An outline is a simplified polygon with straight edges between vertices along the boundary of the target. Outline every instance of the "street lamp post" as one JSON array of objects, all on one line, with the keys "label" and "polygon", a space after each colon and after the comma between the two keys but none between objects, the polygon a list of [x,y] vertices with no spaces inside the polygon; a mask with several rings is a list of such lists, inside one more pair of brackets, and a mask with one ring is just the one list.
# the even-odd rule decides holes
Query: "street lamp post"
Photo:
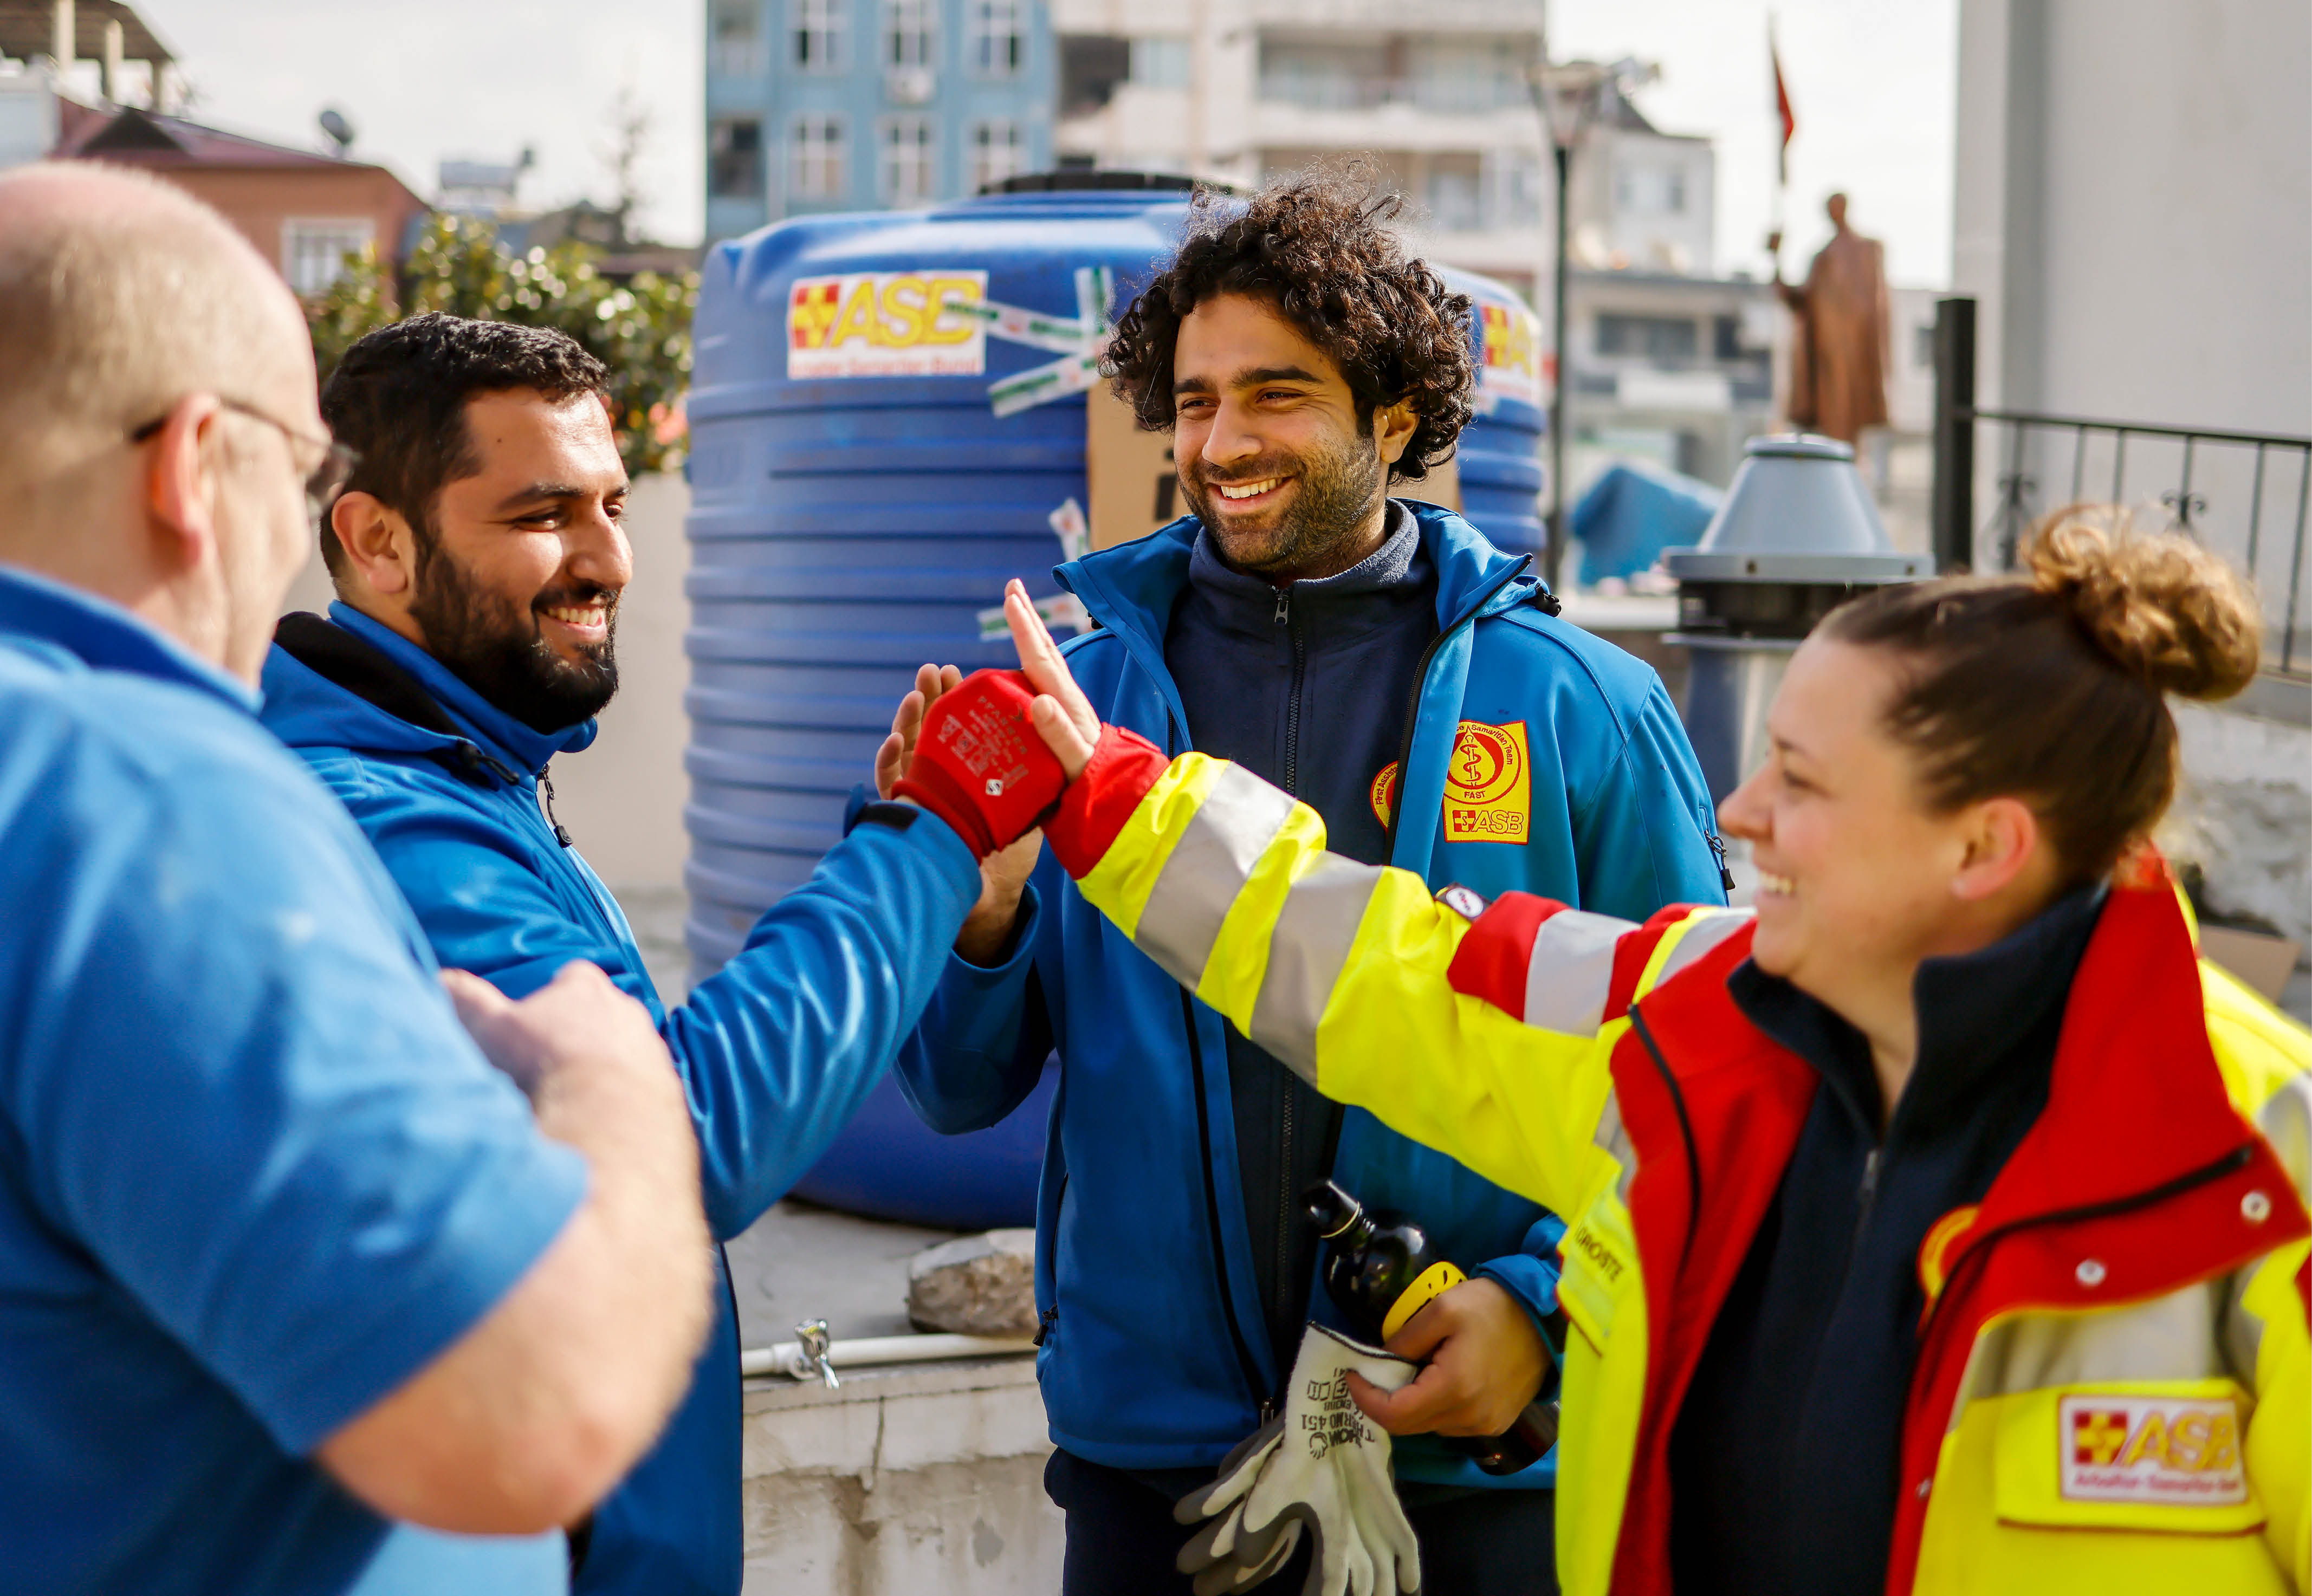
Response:
[{"label": "street lamp post", "polygon": [[1537,94],[1543,112],[1544,128],[1554,153],[1555,175],[1552,335],[1554,367],[1549,414],[1551,509],[1547,519],[1547,541],[1543,561],[1545,580],[1554,591],[1557,587],[1569,529],[1565,470],[1567,392],[1569,383],[1568,287],[1570,256],[1570,188],[1573,153],[1593,109],[1598,80],[1598,70],[1585,63],[1555,67],[1545,63],[1535,74]]}]

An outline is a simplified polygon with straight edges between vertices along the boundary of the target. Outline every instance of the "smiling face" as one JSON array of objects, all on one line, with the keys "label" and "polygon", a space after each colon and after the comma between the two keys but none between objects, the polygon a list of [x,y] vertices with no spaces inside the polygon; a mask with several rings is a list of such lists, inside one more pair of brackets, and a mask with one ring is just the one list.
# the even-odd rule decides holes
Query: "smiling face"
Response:
[{"label": "smiling face", "polygon": [[631,551],[621,526],[628,482],[602,402],[589,393],[554,402],[533,390],[482,393],[468,402],[463,414],[470,452],[480,469],[444,484],[430,517],[431,547],[420,539],[407,613],[426,649],[499,707],[541,732],[560,729],[596,714],[616,691],[614,631],[618,599],[632,574]]},{"label": "smiling face", "polygon": [[1414,419],[1403,406],[1378,410],[1361,423],[1355,397],[1336,362],[1264,301],[1236,293],[1208,298],[1181,320],[1174,353],[1175,455],[1184,493],[1230,567],[1277,583],[1336,574],[1363,559],[1381,541],[1388,471],[1411,439]]},{"label": "smiling face", "polygon": [[1749,842],[1758,876],[1752,956],[1762,970],[1791,981],[1852,1020],[1894,1003],[1907,1008],[1913,974],[1922,959],[1973,951],[2000,938],[2043,907],[2056,891],[2056,864],[2027,804],[2004,796],[1940,812],[1924,803],[1916,756],[1886,730],[1885,714],[1901,684],[1898,658],[1889,650],[1817,638],[1797,650],[1769,713],[1770,752],[1763,766],[1720,807],[1724,832]]}]

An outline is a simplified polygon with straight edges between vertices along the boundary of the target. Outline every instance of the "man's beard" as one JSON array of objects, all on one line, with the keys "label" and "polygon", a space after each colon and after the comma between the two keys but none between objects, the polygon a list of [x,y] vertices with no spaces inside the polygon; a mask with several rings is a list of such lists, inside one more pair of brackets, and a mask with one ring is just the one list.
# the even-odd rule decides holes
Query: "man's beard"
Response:
[{"label": "man's beard", "polygon": [[[590,583],[557,584],[535,596],[527,607],[483,589],[447,552],[437,548],[420,563],[410,614],[423,630],[428,652],[494,705],[541,735],[562,730],[596,715],[617,691],[617,676],[614,655],[617,593]],[[558,655],[539,632],[539,613],[547,607],[582,606],[599,598],[606,605],[609,633],[602,643],[582,648],[582,662],[574,663]]]},{"label": "man's beard", "polygon": [[[1233,467],[1224,478],[1210,475],[1198,459],[1182,475],[1183,492],[1230,567],[1265,579],[1277,572],[1323,570],[1341,553],[1354,547],[1383,485],[1383,467],[1377,444],[1369,437],[1352,433],[1340,443],[1308,456],[1269,455],[1250,466]],[[1294,495],[1272,530],[1255,533],[1230,533],[1215,513],[1228,503],[1218,496],[1217,487],[1260,481],[1271,475],[1297,475]]]}]

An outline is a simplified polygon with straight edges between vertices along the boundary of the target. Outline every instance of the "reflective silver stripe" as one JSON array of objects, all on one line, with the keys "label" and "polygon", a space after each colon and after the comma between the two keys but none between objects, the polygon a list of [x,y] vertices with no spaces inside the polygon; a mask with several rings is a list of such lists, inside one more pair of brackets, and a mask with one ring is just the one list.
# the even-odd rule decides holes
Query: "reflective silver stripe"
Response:
[{"label": "reflective silver stripe", "polygon": [[1695,963],[1747,924],[1753,916],[1747,910],[1710,911],[1689,923],[1664,962],[1651,990],[1658,990],[1682,970]]},{"label": "reflective silver stripe", "polygon": [[1294,802],[1290,797],[1233,764],[1225,766],[1166,861],[1150,894],[1134,934],[1134,941],[1173,977],[1193,989],[1201,982],[1204,966],[1227,911],[1243,888],[1254,864],[1290,816]]},{"label": "reflective silver stripe", "polygon": [[2027,1313],[1992,1324],[1978,1336],[1949,1424],[1955,1429],[1968,1401],[2052,1387],[2127,1381],[2184,1381],[2230,1376],[2253,1389],[2253,1367],[2237,1368],[2218,1337],[2218,1316],[2231,1290],[2230,1279],[2219,1278],[2128,1306],[2085,1313]]},{"label": "reflective silver stripe", "polygon": [[1372,894],[1382,875],[1381,869],[1328,855],[1291,889],[1280,911],[1269,946],[1268,961],[1250,1018],[1250,1038],[1307,1079],[1315,1080],[1317,1028],[1344,965]]},{"label": "reflective silver stripe", "polygon": [[2282,1082],[2253,1117],[2257,1127],[2271,1147],[2301,1197],[2312,1203],[2312,1077],[2297,1075]]},{"label": "reflective silver stripe", "polygon": [[1627,1206],[1630,1186],[1636,1172],[1637,1164],[1633,1145],[1619,1112],[1617,1094],[1609,1088],[1593,1138],[1595,1144],[1617,1164],[1618,1169],[1616,1188],[1617,1197]]},{"label": "reflective silver stripe", "polygon": [[1541,923],[1529,955],[1523,1019],[1527,1025],[1570,1035],[1594,1035],[1600,1027],[1612,979],[1616,945],[1621,937],[1635,929],[1631,922],[1595,913],[1566,909]]}]

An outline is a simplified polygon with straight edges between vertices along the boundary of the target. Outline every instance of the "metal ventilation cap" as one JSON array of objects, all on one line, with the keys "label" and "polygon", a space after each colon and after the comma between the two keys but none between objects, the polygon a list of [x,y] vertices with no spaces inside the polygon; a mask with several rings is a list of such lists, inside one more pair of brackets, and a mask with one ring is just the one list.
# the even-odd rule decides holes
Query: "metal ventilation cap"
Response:
[{"label": "metal ventilation cap", "polygon": [[1725,497],[1695,550],[1668,553],[1664,562],[1670,574],[1683,580],[1869,582],[1912,579],[1932,572],[1932,562],[1923,556],[1897,554],[1856,467],[1850,445],[1810,433],[1754,438]]}]

